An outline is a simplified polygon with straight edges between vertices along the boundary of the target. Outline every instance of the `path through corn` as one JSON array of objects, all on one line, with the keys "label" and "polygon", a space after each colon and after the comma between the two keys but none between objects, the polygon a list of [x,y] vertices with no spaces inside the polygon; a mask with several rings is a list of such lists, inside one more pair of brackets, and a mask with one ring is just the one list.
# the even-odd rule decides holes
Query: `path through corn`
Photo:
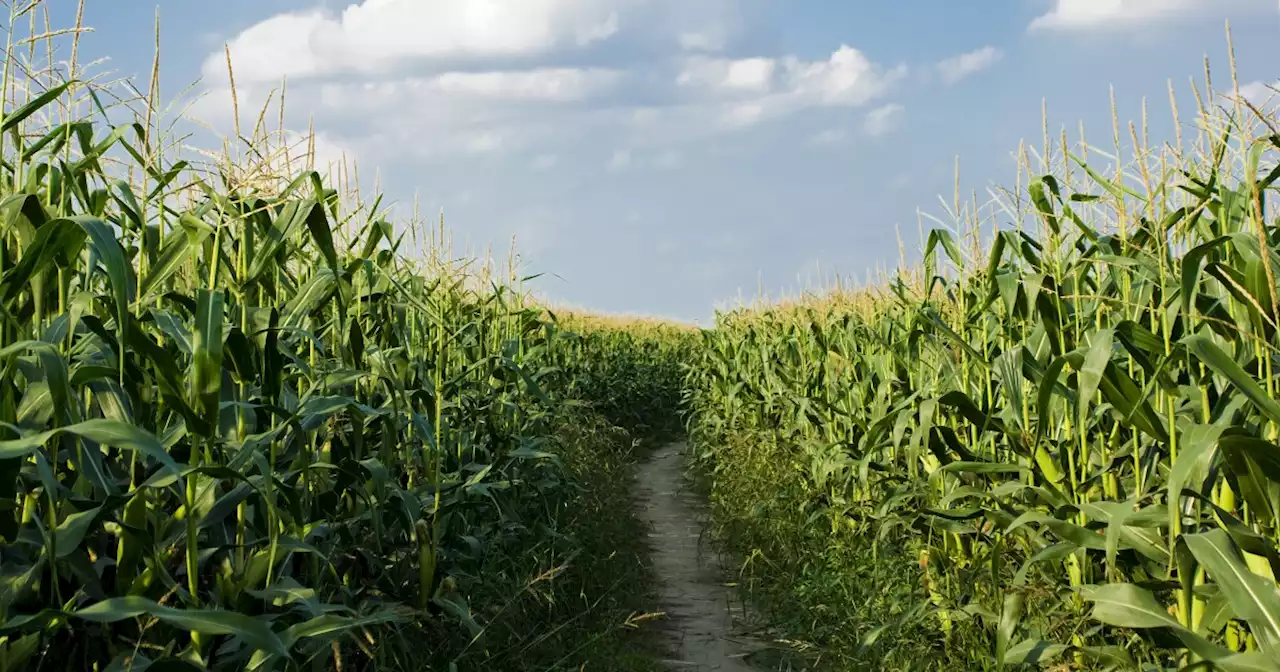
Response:
[{"label": "path through corn", "polygon": [[743,658],[760,645],[734,633],[735,615],[742,614],[737,604],[731,604],[729,588],[725,587],[722,570],[712,549],[708,547],[702,534],[707,513],[704,504],[692,489],[684,473],[686,444],[676,443],[660,449],[639,469],[636,489],[638,516],[650,529],[653,562],[659,590],[660,608],[667,615],[662,633],[674,658],[665,662],[677,670],[729,672],[748,672],[754,669]]}]

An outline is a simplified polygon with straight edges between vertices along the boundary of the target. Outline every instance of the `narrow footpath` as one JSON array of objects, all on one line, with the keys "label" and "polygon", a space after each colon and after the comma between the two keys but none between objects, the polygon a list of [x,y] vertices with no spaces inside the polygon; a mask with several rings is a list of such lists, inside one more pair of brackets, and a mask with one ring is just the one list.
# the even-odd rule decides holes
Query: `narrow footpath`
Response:
[{"label": "narrow footpath", "polygon": [[659,608],[667,617],[661,634],[674,658],[663,662],[675,670],[730,672],[750,672],[756,670],[744,660],[745,655],[760,647],[749,638],[735,634],[734,614],[741,612],[730,600],[730,589],[724,585],[724,576],[716,556],[702,537],[708,511],[687,480],[684,472],[686,444],[678,442],[659,449],[638,470],[636,487],[637,515],[650,531],[653,567],[659,586]]}]

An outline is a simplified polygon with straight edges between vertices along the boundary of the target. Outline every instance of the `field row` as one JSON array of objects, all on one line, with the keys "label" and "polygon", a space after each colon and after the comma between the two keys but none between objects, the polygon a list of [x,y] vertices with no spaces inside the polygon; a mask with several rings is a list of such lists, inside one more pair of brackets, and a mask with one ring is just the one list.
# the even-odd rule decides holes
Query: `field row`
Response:
[{"label": "field row", "polygon": [[1024,159],[1017,187],[996,195],[994,204],[955,204],[959,230],[935,229],[923,242],[923,263],[881,287],[720,314],[689,374],[691,428],[710,468],[721,535],[745,563],[744,581],[777,620],[828,649],[826,657],[860,669],[875,663],[887,669],[983,669],[1018,664],[1173,669],[1207,660],[1223,670],[1275,670],[1280,659],[1280,461],[1277,363],[1280,224],[1274,213],[1280,141],[1275,122],[1232,100],[1218,98],[1196,112],[1199,134],[1181,146],[1129,148],[1133,163],[1101,170],[1088,160],[1085,148],[1047,140],[1043,164]]}]

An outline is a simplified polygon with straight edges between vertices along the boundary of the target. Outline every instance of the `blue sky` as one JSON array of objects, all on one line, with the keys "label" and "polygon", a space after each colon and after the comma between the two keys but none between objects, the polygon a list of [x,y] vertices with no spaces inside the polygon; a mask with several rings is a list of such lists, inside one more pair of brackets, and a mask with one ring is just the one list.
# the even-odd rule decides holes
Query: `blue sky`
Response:
[{"label": "blue sky", "polygon": [[[1051,128],[1084,126],[1099,141],[1110,138],[1109,89],[1114,85],[1122,119],[1137,119],[1143,97],[1149,98],[1153,141],[1171,135],[1167,82],[1190,105],[1189,77],[1199,78],[1206,54],[1216,66],[1216,85],[1228,85],[1224,22],[1231,18],[1241,81],[1255,93],[1279,77],[1280,9],[1276,0],[1024,0],[873,2],[822,0],[482,0],[226,0],[88,1],[86,23],[95,29],[81,49],[121,75],[146,76],[152,59],[148,28],[158,3],[163,29],[163,92],[172,96],[198,79],[205,95],[191,112],[219,130],[232,126],[222,47],[230,43],[243,108],[250,108],[288,76],[288,126],[301,131],[314,121],[323,155],[358,159],[362,177],[379,170],[385,192],[407,216],[416,193],[424,212],[443,212],[457,240],[505,250],[514,234],[525,272],[542,274],[536,289],[555,300],[595,309],[705,320],[718,304],[765,289],[774,294],[816,282],[816,268],[861,278],[870,269],[898,264],[897,226],[915,246],[918,209],[946,218],[938,196],[951,200],[954,160],[960,157],[964,190],[1012,183],[1019,140],[1040,142],[1042,98],[1047,98]],[[69,10],[71,0],[54,0],[56,13]]]}]

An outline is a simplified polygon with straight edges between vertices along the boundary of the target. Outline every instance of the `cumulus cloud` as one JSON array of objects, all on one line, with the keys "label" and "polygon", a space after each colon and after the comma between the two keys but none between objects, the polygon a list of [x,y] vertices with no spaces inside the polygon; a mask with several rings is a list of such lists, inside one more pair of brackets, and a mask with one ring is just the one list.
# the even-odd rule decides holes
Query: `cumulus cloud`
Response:
[{"label": "cumulus cloud", "polygon": [[675,81],[679,86],[707,99],[724,101],[720,118],[725,126],[735,128],[749,126],[768,118],[815,106],[861,106],[885,95],[907,72],[905,65],[889,68],[873,62],[863,52],[843,44],[828,59],[808,61],[792,56],[777,58],[760,57],[741,59],[695,58],[688,60]]},{"label": "cumulus cloud", "polygon": [[695,87],[720,92],[765,92],[772,89],[777,60],[769,58],[751,58],[735,60],[701,58],[690,60],[677,77],[677,84],[684,87]]},{"label": "cumulus cloud", "polygon": [[[250,27],[228,42],[238,79],[245,81],[276,81],[283,77],[310,77],[325,74],[360,72],[371,73],[384,72],[417,59],[455,59],[530,56],[565,48],[583,47],[612,37],[620,28],[620,12],[636,0],[524,0],[514,3],[503,0],[365,0],[336,14],[323,9],[274,15]],[[203,64],[206,77],[223,73],[225,66],[221,54],[213,54]]]},{"label": "cumulus cloud", "polygon": [[860,105],[879,97],[906,74],[906,66],[886,69],[870,61],[862,52],[847,45],[843,45],[826,61],[804,62],[790,56],[783,60],[790,92],[802,97],[807,97],[825,104],[838,105]]},{"label": "cumulus cloud", "polygon": [[[568,156],[564,146],[607,135],[609,146],[625,148],[603,162],[612,169],[681,167],[687,157],[661,152],[697,138],[746,128],[810,108],[870,106],[885,97],[906,74],[907,66],[879,63],[851,45],[841,45],[824,58],[761,54],[748,58],[724,58],[715,53],[731,46],[741,31],[739,0],[527,0],[517,5],[500,0],[350,0],[346,10],[320,9],[273,15],[236,34],[228,43],[234,66],[242,127],[251,128],[263,104],[288,76],[287,126],[305,129],[314,117],[316,128],[340,134],[372,161],[435,160],[453,156],[485,157],[520,152],[529,157]],[[195,116],[224,131],[231,127],[231,108],[225,57],[221,49],[205,58],[206,95],[194,110]],[[628,49],[650,50],[627,62],[588,48],[625,32]],[[896,111],[889,109],[867,124],[890,129]],[[529,159],[533,169],[549,170],[553,161]]]},{"label": "cumulus cloud", "polygon": [[991,67],[1003,57],[1003,52],[995,47],[989,45],[981,48],[945,59],[937,64],[937,70],[946,84],[954,84],[967,77]]},{"label": "cumulus cloud", "polygon": [[905,110],[904,106],[897,104],[888,104],[872,110],[864,117],[863,130],[867,135],[874,137],[886,135],[896,128]]},{"label": "cumulus cloud", "polygon": [[[575,114],[588,108],[586,101],[609,94],[622,82],[623,73],[606,69],[538,68],[520,71],[448,72],[432,75],[377,78],[337,78],[290,84],[286,104],[286,126],[304,129],[312,116],[320,129],[340,129],[346,134],[365,139],[370,155],[382,159],[397,157],[431,158],[452,154],[487,155],[522,148],[549,134],[566,132],[555,128],[566,121],[561,114]],[[191,109],[192,116],[224,133],[232,127],[232,95],[225,85],[207,90]],[[273,121],[279,115],[274,107],[280,96],[266,83],[237,86],[241,128],[250,129],[257,123],[264,102],[273,102],[266,118]]]}]

